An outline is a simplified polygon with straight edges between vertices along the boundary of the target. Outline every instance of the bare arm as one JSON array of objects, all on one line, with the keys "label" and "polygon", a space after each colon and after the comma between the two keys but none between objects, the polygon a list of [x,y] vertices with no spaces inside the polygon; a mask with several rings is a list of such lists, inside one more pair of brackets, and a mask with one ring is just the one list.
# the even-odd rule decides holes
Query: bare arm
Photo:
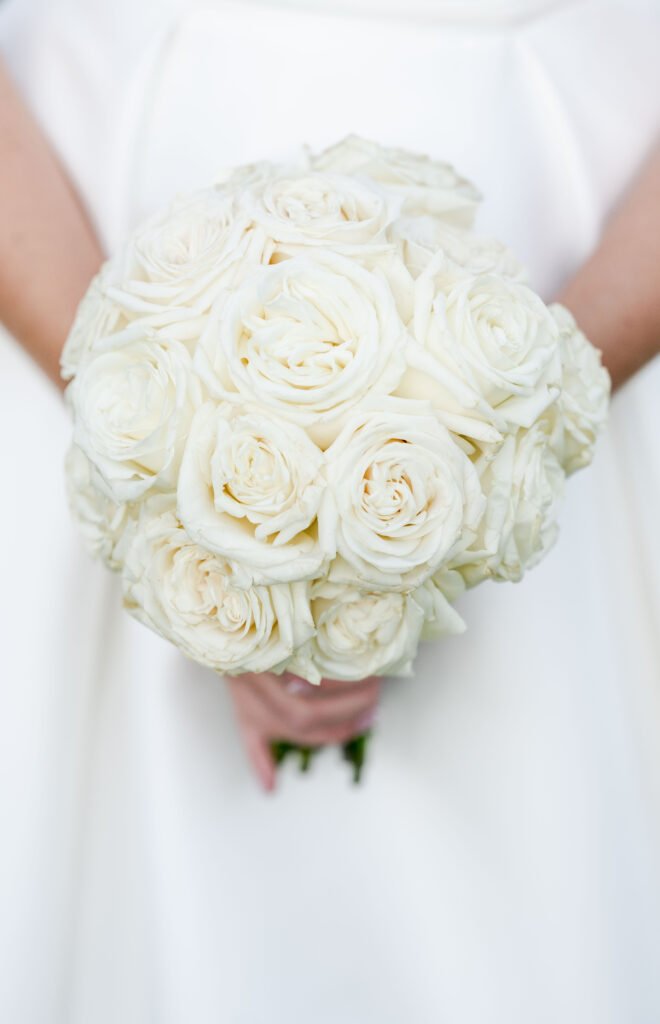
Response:
[{"label": "bare arm", "polygon": [[[0,319],[61,389],[65,386],[59,375],[59,357],[79,302],[104,256],[83,208],[68,178],[0,64]],[[303,692],[286,689],[281,678],[266,673],[238,681],[229,680],[248,754],[264,787],[269,790],[275,785],[275,766],[269,746],[270,736],[289,736],[300,742],[329,743],[345,740],[361,731],[378,702],[380,682],[372,678],[357,684],[340,684],[315,687],[293,681]]]},{"label": "bare arm", "polygon": [[0,61],[0,319],[59,388],[65,387],[59,375],[59,357],[78,303],[103,259],[103,253],[82,205],[58,160],[15,89]]},{"label": "bare arm", "polygon": [[558,298],[573,314],[590,341],[603,352],[603,361],[610,372],[615,389],[621,385],[660,351],[660,144],[658,144],[608,223],[596,250],[570,281]]}]

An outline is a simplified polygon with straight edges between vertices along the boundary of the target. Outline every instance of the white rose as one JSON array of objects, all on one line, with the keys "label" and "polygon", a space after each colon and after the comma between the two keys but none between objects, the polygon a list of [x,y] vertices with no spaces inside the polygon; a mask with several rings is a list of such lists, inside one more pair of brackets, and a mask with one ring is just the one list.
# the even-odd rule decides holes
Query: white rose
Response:
[{"label": "white rose", "polygon": [[415,282],[415,310],[410,330],[417,345],[410,345],[407,357],[410,369],[401,382],[397,392],[405,396],[428,398],[451,430],[482,441],[497,441],[500,434],[533,424],[558,397],[561,374],[559,336],[556,322],[540,298],[524,283],[493,273],[470,273],[447,261],[443,253],[436,254]]},{"label": "white rose", "polygon": [[509,435],[495,456],[482,455],[475,464],[488,503],[478,536],[469,550],[463,552],[453,561],[470,587],[488,577],[503,580],[519,580],[526,569],[536,565],[555,542],[558,532],[557,517],[558,507],[563,494],[565,475],[548,442],[548,437],[541,423],[528,430],[521,429],[516,435]]},{"label": "white rose", "polygon": [[410,595],[422,609],[424,613],[424,622],[420,639],[424,641],[436,640],[446,636],[463,633],[466,629],[466,624],[460,615],[452,606],[440,581],[445,581],[450,574],[458,576],[461,580],[463,590],[465,586],[459,573],[454,570],[442,569],[428,579]]},{"label": "white rose", "polygon": [[173,316],[188,308],[199,314],[209,309],[219,295],[233,287],[262,263],[268,263],[273,247],[263,231],[254,227],[246,216],[237,212],[235,198],[216,189],[210,188],[179,199],[171,206],[142,225],[131,239],[123,256],[122,280],[109,289],[109,294],[119,306],[138,314],[168,312]]},{"label": "white rose", "polygon": [[79,531],[86,549],[91,556],[101,558],[109,568],[115,571],[120,569],[122,558],[118,549],[123,538],[130,518],[128,506],[122,502],[116,502],[106,496],[102,489],[94,466],[80,448],[71,444],[65,458],[65,479],[68,503],[72,517]]},{"label": "white rose", "polygon": [[402,149],[385,147],[352,134],[311,159],[313,170],[363,176],[384,186],[401,200],[401,209],[404,214],[430,214],[439,216],[452,223],[467,227],[472,225],[476,208],[481,197],[477,189],[468,181],[458,175],[450,164],[431,160],[428,156],[414,153]]},{"label": "white rose", "polygon": [[[401,321],[406,327],[412,319],[414,311],[414,278],[403,260],[400,248],[394,243],[388,251],[381,252],[372,260],[365,260],[365,265],[381,274],[386,279]],[[410,338],[406,334],[406,348],[409,343]]]},{"label": "white rose", "polygon": [[443,595],[450,604],[456,600],[465,591],[466,587],[465,580],[458,570],[449,568],[445,566],[437,572],[433,574],[432,579],[435,587],[440,590]]},{"label": "white rose", "polygon": [[367,247],[370,252],[377,242],[380,248],[387,247],[384,231],[390,218],[389,204],[385,195],[370,184],[343,175],[299,172],[281,172],[257,186],[246,189],[239,198],[240,209],[270,237],[289,251],[295,251],[296,247],[311,245],[330,247],[336,252],[351,254]]},{"label": "white rose", "polygon": [[178,513],[190,537],[201,545],[231,561],[239,578],[250,583],[268,584],[318,576],[334,553],[334,518],[323,474],[323,454],[300,427],[249,406],[206,403],[197,411],[191,425],[181,465],[178,488]]},{"label": "white rose", "polygon": [[143,504],[137,529],[127,552],[122,572],[124,605],[136,618],[175,644],[190,657],[221,672],[236,674],[244,672],[280,671],[297,648],[308,640],[314,629],[309,606],[308,586],[305,582],[239,589],[235,586],[230,565],[225,560],[208,552],[190,540],[175,514],[173,502],[168,495],[155,495]]},{"label": "white rose", "polygon": [[416,217],[402,217],[395,220],[387,229],[387,237],[398,244],[403,260],[415,279],[427,268],[432,257],[440,251],[451,262],[473,273],[493,273],[521,281],[527,281],[527,272],[508,247],[493,238],[476,234],[470,230],[448,224],[434,217],[425,215]]},{"label": "white rose", "polygon": [[323,678],[357,680],[373,675],[412,675],[412,663],[424,624],[425,610],[413,595],[363,590],[353,586],[322,581],[313,588],[312,611],[317,633],[293,658],[287,669],[316,684]]},{"label": "white rose", "polygon": [[337,550],[351,570],[348,576],[341,561],[331,566],[329,578],[388,589],[409,590],[422,583],[454,555],[461,546],[470,544],[483,512],[484,500],[473,464],[425,404],[389,399],[374,409],[353,412],[334,444],[326,451],[329,486],[333,489],[338,514]]},{"label": "white rose", "polygon": [[300,168],[295,164],[284,164],[266,160],[259,160],[251,163],[225,168],[216,175],[214,185],[222,194],[231,194],[235,196],[250,188],[262,186],[284,173],[295,174],[300,173]]},{"label": "white rose", "polygon": [[549,307],[560,329],[562,372],[562,387],[558,403],[559,441],[556,450],[565,471],[568,475],[589,464],[593,457],[595,443],[607,420],[611,383],[608,371],[602,364],[600,352],[589,342],[584,334],[578,327],[571,313],[558,302]]},{"label": "white rose", "polygon": [[331,252],[316,251],[313,255],[297,256],[261,270],[237,289],[227,305],[212,312],[195,354],[195,366],[212,395],[232,401],[252,401],[307,429],[311,437],[323,447],[335,437],[342,417],[369,393],[387,394],[400,380],[405,364],[405,331],[386,280],[381,274],[369,271],[349,259]]},{"label": "white rose", "polygon": [[190,356],[182,344],[167,337],[166,333],[144,328],[141,339],[90,357],[83,363],[67,391],[74,418],[74,441],[97,467],[108,495],[116,501],[134,501],[152,487],[161,490],[175,490],[181,452],[195,408],[201,403],[202,394],[200,382],[193,373]]},{"label": "white rose", "polygon": [[60,357],[60,365],[61,375],[64,380],[70,380],[75,374],[84,356],[98,347],[98,343],[108,336],[124,328],[128,322],[122,310],[108,297],[107,289],[116,272],[115,261],[108,261],[92,280],[78,307],[73,323]]}]

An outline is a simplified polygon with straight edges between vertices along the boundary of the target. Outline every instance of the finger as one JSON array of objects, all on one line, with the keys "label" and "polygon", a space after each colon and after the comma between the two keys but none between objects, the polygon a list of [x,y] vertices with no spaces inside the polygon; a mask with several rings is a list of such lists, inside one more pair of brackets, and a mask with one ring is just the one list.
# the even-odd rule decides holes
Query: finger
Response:
[{"label": "finger", "polygon": [[279,728],[281,723],[281,716],[273,710],[260,691],[253,687],[246,685],[241,679],[232,689],[232,694],[241,732],[250,733],[255,732],[267,736],[273,728]]},{"label": "finger", "polygon": [[283,740],[304,746],[321,747],[344,743],[366,731],[374,721],[374,715],[356,719],[339,725],[320,727],[315,729],[301,730],[290,728],[281,734],[273,736],[273,740]]},{"label": "finger", "polygon": [[280,712],[274,713],[280,729],[310,742],[325,742],[325,739],[318,740],[319,731],[325,735],[329,729],[334,734],[339,729],[342,733],[361,724],[363,719],[372,714],[377,706],[377,694],[366,696],[348,697],[326,703],[316,702],[305,702],[303,697],[298,704],[286,709],[285,713]]},{"label": "finger", "polygon": [[382,677],[376,676],[370,676],[357,680],[343,680],[324,678],[317,684],[312,684],[301,677],[291,673],[287,672],[279,676],[272,677],[282,681],[287,692],[312,697],[326,696],[330,693],[343,692],[359,692],[362,688],[382,683]]},{"label": "finger", "polygon": [[348,690],[321,693],[313,697],[292,694],[285,689],[278,677],[265,675],[255,680],[254,686],[274,715],[279,717],[284,724],[288,724],[300,730],[305,730],[341,724],[364,714],[377,704],[380,696],[381,680],[366,681]]},{"label": "finger", "polygon": [[342,715],[333,714],[333,701],[339,700],[338,696],[331,698],[330,711],[326,705],[300,698],[289,701],[283,707],[272,701],[272,687],[278,683],[278,676],[267,679],[260,678],[258,685],[244,685],[245,680],[243,676],[231,690],[242,726],[250,733],[254,732],[273,740],[286,740],[304,745],[319,746],[341,742],[360,733],[371,724],[377,708],[380,680],[374,682],[369,701],[360,701],[348,714],[342,695]]},{"label": "finger", "polygon": [[245,731],[249,734],[255,733],[273,741],[283,740],[306,746],[323,746],[342,742],[362,732],[372,724],[378,706],[373,705],[353,718],[337,723],[330,723],[323,721],[317,724],[299,723],[299,719],[284,717],[270,708],[262,699],[260,692],[251,688],[245,688],[239,695],[239,715],[244,724]]},{"label": "finger", "polygon": [[380,699],[380,685],[377,681],[363,686],[358,690],[349,692],[337,692],[328,695],[326,700],[315,702],[312,709],[318,713],[309,723],[312,727],[317,724],[321,727],[346,724],[373,713],[377,707]]},{"label": "finger", "polygon": [[276,766],[269,742],[266,737],[254,730],[249,730],[243,733],[244,741],[249,759],[260,782],[266,792],[271,792],[275,789]]},{"label": "finger", "polygon": [[234,705],[240,733],[250,762],[264,789],[269,792],[275,788],[276,767],[270,745],[265,737],[270,723],[259,698],[248,686],[244,685],[244,680],[236,677],[227,677]]},{"label": "finger", "polygon": [[379,676],[373,675],[357,680],[344,680],[324,677],[321,681],[318,688],[323,692],[351,691],[353,689],[358,689],[366,685],[381,684],[383,678]]}]

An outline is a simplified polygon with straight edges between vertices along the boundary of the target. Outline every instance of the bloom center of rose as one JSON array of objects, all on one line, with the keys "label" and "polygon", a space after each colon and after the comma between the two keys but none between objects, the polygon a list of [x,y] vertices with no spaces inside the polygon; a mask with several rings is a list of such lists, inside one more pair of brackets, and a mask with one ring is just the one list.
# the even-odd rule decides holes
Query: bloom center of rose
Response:
[{"label": "bloom center of rose", "polygon": [[473,345],[479,353],[478,360],[494,368],[512,369],[519,365],[533,342],[534,332],[523,309],[515,306],[507,293],[502,293],[499,286],[488,279],[483,286],[477,286],[468,296],[466,310],[460,303],[448,312],[454,335],[471,338],[470,332],[465,334],[463,317],[467,317],[473,331]]},{"label": "bloom center of rose", "polygon": [[273,194],[266,197],[266,206],[278,217],[290,221],[297,226],[318,223],[330,223],[356,221],[363,219],[354,198],[337,192],[324,182],[312,178],[283,186]]},{"label": "bloom center of rose", "polygon": [[403,598],[398,594],[375,595],[371,594],[358,601],[351,601],[339,607],[335,615],[324,624],[326,632],[331,633],[333,646],[337,649],[347,651],[366,650],[374,646],[389,642],[399,626],[403,612]]},{"label": "bloom center of rose", "polygon": [[120,372],[109,377],[108,385],[98,404],[98,413],[106,428],[120,444],[139,442],[149,436],[170,412],[174,404],[174,390],[171,380],[149,361],[132,362]]},{"label": "bloom center of rose", "polygon": [[351,333],[344,337],[325,317],[319,316],[314,322],[297,320],[293,318],[278,320],[276,337],[266,330],[253,332],[249,339],[250,356],[244,359],[244,365],[249,365],[256,355],[256,365],[263,361],[267,381],[276,381],[301,390],[310,390],[322,387],[331,379],[344,371],[353,361],[356,341]]},{"label": "bloom center of rose", "polygon": [[251,619],[249,603],[246,594],[227,588],[227,577],[214,557],[199,557],[201,550],[194,545],[186,545],[173,553],[171,567],[171,601],[178,614],[188,622],[193,624],[215,618],[225,631],[243,630]]},{"label": "bloom center of rose", "polygon": [[397,460],[378,459],[372,462],[364,473],[362,481],[361,507],[366,517],[371,520],[376,519],[379,525],[379,532],[389,533],[391,529],[418,525],[426,519],[430,500],[429,493],[424,474],[413,472],[407,464]]},{"label": "bloom center of rose", "polygon": [[216,615],[223,628],[227,631],[242,631],[251,626],[251,618],[249,602],[247,596],[236,592],[223,590],[222,603],[218,605]]},{"label": "bloom center of rose", "polygon": [[273,495],[280,493],[288,483],[290,490],[290,477],[283,454],[275,449],[263,438],[254,436],[234,439],[231,450],[231,457],[227,470],[224,488],[235,500],[243,504],[272,507]]},{"label": "bloom center of rose", "polygon": [[165,235],[160,241],[160,252],[156,251],[153,255],[152,260],[161,271],[166,271],[169,266],[175,275],[179,274],[181,268],[194,263],[207,253],[213,250],[221,242],[223,233],[221,224],[214,220],[199,220],[192,224],[182,225],[179,233],[172,232]]},{"label": "bloom center of rose", "polygon": [[283,218],[292,220],[295,224],[308,223],[337,214],[337,205],[330,196],[319,187],[302,195],[289,193],[280,197],[275,205],[276,212]]}]

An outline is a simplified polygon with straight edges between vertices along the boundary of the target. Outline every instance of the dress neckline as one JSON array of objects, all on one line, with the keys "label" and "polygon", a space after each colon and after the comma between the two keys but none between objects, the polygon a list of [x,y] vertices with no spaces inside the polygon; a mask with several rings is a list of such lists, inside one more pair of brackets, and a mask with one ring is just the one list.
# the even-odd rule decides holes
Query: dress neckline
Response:
[{"label": "dress neckline", "polygon": [[561,8],[574,5],[582,0],[247,0],[251,5],[271,9],[282,9],[303,14],[335,14],[341,16],[367,17],[410,20],[451,24],[502,24],[528,21]]}]

